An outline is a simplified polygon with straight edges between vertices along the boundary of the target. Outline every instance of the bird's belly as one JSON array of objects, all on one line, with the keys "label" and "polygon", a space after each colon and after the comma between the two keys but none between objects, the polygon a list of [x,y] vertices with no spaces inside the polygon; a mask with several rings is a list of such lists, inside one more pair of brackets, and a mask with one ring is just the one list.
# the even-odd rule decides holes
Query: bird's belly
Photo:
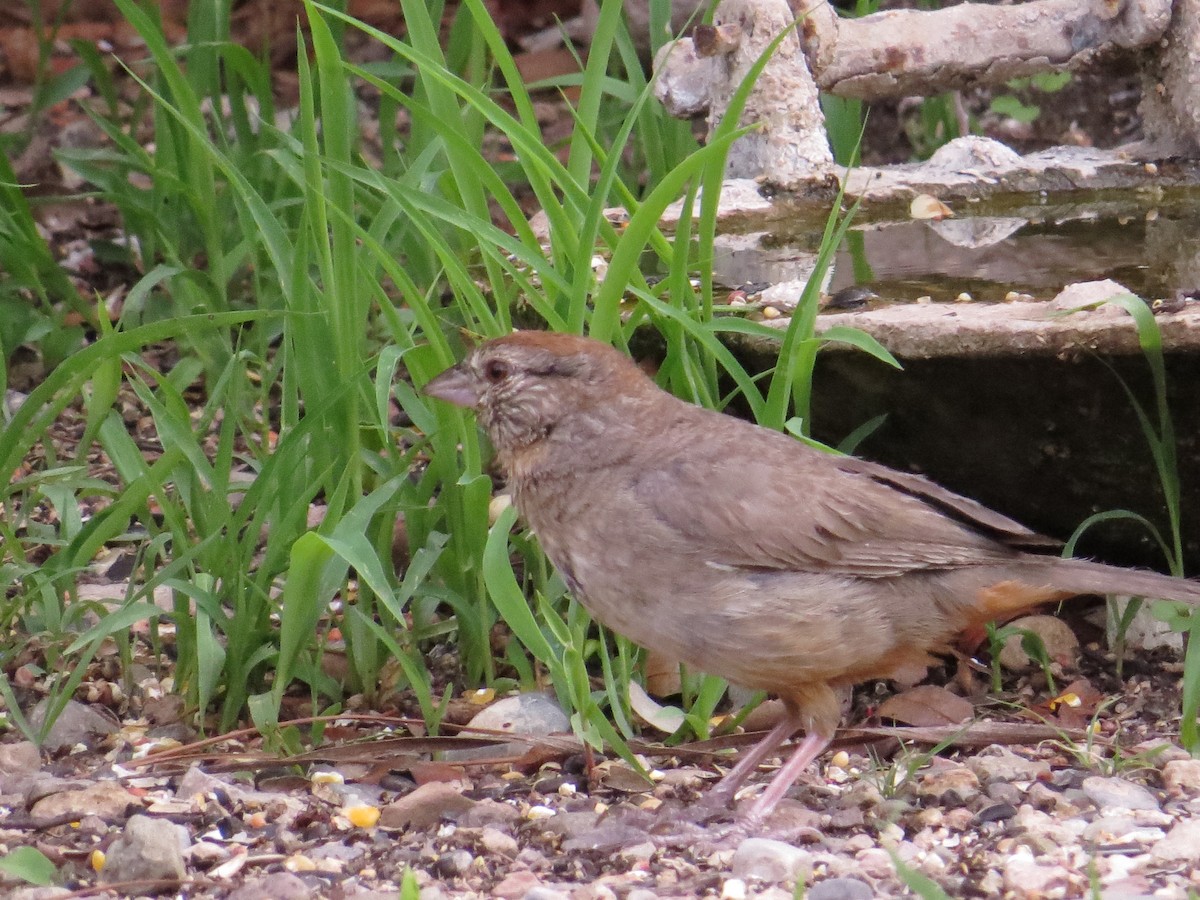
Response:
[{"label": "bird's belly", "polygon": [[[710,569],[670,581],[648,564],[623,578],[611,559],[593,568],[574,558],[563,573],[576,596],[598,621],[640,645],[678,659],[694,669],[721,676],[744,686],[785,693],[794,686],[832,680],[849,673],[872,669],[873,660],[889,668],[891,659],[903,654],[885,611],[859,580],[807,573],[756,575]],[[912,650],[923,657],[921,647]]]}]

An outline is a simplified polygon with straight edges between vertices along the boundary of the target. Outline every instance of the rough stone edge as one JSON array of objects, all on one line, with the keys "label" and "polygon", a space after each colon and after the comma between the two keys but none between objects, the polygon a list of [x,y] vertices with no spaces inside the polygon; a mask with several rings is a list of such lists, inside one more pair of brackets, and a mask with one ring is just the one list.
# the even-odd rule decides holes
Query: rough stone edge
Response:
[{"label": "rough stone edge", "polygon": [[[1139,161],[1118,150],[1099,150],[1091,148],[1057,148],[1020,157],[1007,166],[911,164],[843,170],[836,174],[850,201],[861,199],[869,205],[911,201],[916,194],[929,193],[948,201],[989,197],[1014,193],[1069,193],[1075,191],[1136,189],[1159,190],[1200,185],[1200,161]],[[824,177],[790,192],[775,191],[762,179],[725,179],[718,211],[718,224],[727,225],[742,220],[766,223],[794,216],[797,205],[828,205],[837,190]],[[678,223],[683,204],[675,202],[665,210],[661,222],[669,228]]]},{"label": "rough stone edge", "polygon": [[[836,326],[849,326],[870,334],[894,355],[902,359],[924,359],[954,357],[998,357],[1018,355],[1067,355],[1084,352],[1116,356],[1142,353],[1135,324],[1127,314],[1110,307],[1054,316],[1045,302],[1016,302],[995,304],[905,304],[873,310],[820,315],[815,326],[819,335]],[[1156,315],[1165,352],[1200,351],[1200,309]],[[776,353],[777,341],[763,337],[739,335],[737,340],[751,352]],[[786,329],[789,319],[785,317],[763,323],[781,332]],[[849,349],[846,345],[830,344],[829,349]]]}]

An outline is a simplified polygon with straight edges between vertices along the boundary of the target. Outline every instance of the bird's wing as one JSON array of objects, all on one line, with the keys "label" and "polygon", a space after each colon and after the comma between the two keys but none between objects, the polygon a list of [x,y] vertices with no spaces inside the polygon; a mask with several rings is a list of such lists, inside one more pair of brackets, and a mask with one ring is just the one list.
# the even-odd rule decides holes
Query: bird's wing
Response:
[{"label": "bird's wing", "polygon": [[[683,452],[644,467],[631,485],[635,502],[647,505],[659,526],[670,532],[678,551],[694,553],[707,562],[756,569],[786,569],[872,577],[888,577],[921,570],[937,570],[1010,560],[1022,550],[1048,550],[1054,543],[991,510],[920,477],[859,460],[822,453],[780,434],[777,438],[758,428],[747,431],[738,425],[733,432],[717,435],[727,454],[708,458]],[[722,432],[730,418],[707,419]],[[755,441],[739,444],[737,437],[755,437]]]}]

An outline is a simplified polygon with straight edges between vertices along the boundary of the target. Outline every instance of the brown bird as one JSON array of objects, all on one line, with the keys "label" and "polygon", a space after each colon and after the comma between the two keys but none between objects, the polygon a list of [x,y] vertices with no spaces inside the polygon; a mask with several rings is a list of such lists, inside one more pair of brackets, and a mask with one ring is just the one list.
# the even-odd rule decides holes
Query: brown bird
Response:
[{"label": "brown bird", "polygon": [[750,811],[753,821],[765,817],[830,741],[841,716],[836,688],[925,666],[964,630],[1077,595],[1118,593],[1200,603],[1200,583],[1051,554],[1056,543],[985,507],[915,475],[813,449],[787,435],[684,402],[661,389],[625,355],[592,339],[562,334],[519,332],[483,344],[424,388],[428,395],[477,411],[516,505],[576,598],[601,622],[636,642],[741,685],[779,694],[786,708],[785,718],[742,758],[713,791],[726,802],[762,761],[801,728],[806,734]]}]

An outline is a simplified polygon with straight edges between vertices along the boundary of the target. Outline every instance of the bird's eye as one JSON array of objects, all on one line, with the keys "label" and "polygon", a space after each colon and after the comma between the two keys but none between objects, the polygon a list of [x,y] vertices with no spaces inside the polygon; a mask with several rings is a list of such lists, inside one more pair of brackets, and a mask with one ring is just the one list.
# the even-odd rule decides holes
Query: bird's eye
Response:
[{"label": "bird's eye", "polygon": [[488,381],[494,384],[502,381],[507,378],[510,372],[508,364],[501,360],[494,359],[487,362],[485,366],[484,373]]}]

